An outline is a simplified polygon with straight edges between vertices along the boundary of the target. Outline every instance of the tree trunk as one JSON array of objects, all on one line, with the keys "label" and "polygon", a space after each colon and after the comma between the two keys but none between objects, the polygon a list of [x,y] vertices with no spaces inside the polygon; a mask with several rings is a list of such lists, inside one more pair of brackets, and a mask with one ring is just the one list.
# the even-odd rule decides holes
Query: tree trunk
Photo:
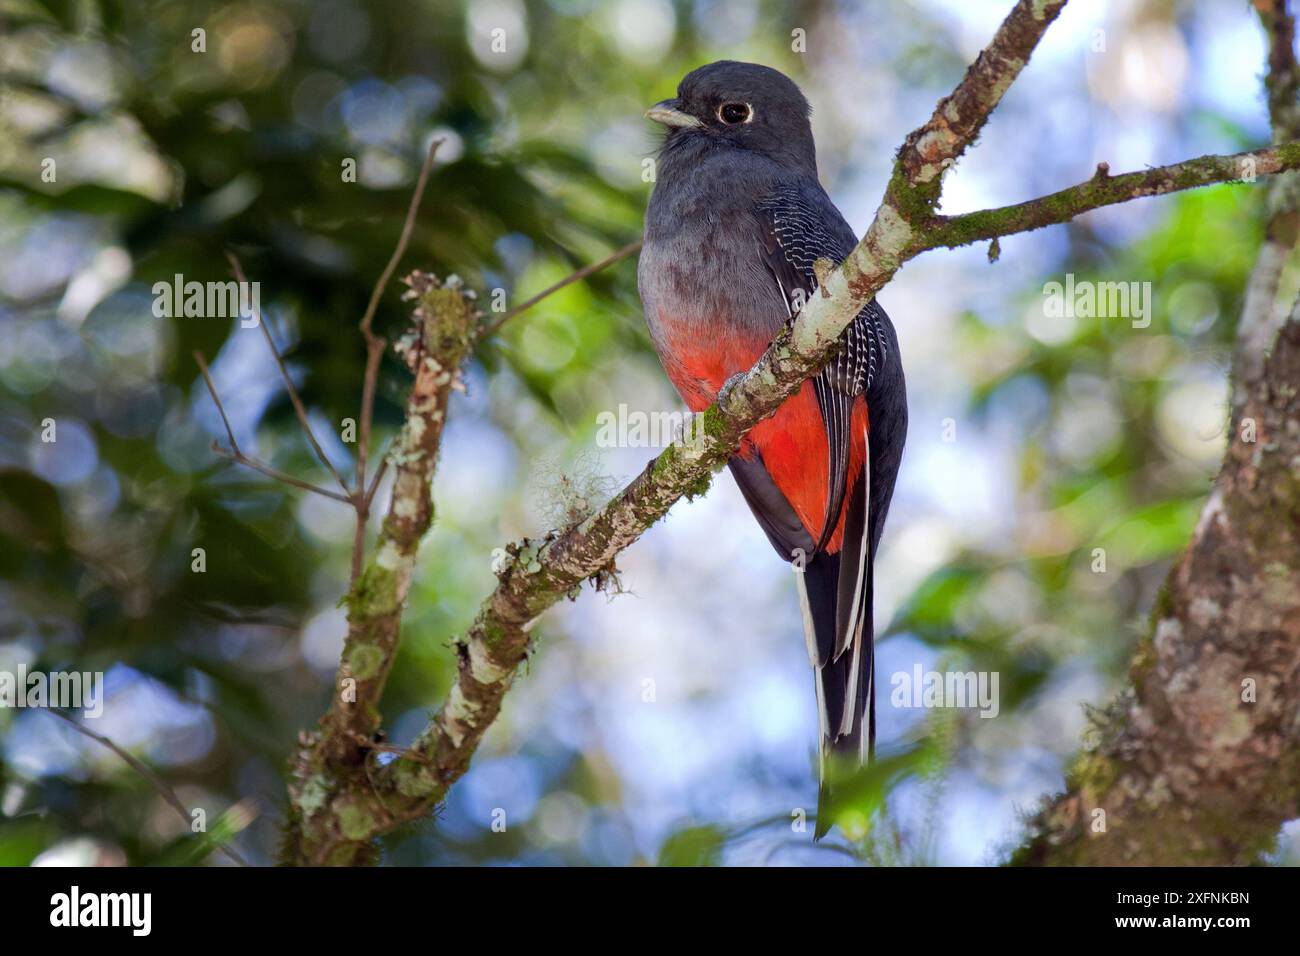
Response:
[{"label": "tree trunk", "polygon": [[1095,737],[1067,780],[1067,792],[1047,801],[1031,822],[1031,836],[1011,862],[1056,865],[1247,865],[1271,846],[1283,823],[1300,814],[1300,402],[1300,321],[1293,316],[1284,326],[1259,380],[1246,388],[1244,404],[1221,469],[1187,550],[1172,570],[1154,611],[1150,634],[1142,642],[1131,668],[1131,686],[1094,722]]}]

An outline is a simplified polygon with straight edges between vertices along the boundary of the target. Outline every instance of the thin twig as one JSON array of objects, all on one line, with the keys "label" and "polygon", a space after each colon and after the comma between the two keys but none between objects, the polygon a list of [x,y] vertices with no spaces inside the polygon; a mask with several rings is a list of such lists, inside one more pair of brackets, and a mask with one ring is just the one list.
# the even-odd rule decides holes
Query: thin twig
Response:
[{"label": "thin twig", "polygon": [[368,507],[371,504],[381,482],[389,466],[388,453],[389,449],[386,448],[384,454],[381,456],[379,465],[374,474],[369,487],[366,492],[364,500]]},{"label": "thin twig", "polygon": [[370,738],[363,734],[354,731],[347,735],[360,747],[374,752],[391,754],[409,757],[417,762],[428,764],[427,759],[421,754],[409,748],[383,743]]},{"label": "thin twig", "polygon": [[358,580],[361,574],[365,549],[365,536],[369,513],[369,507],[363,496],[353,499],[355,515],[350,563],[350,592],[355,589]]},{"label": "thin twig", "polygon": [[[305,407],[288,371],[282,355],[276,345],[259,308],[255,307],[254,316],[272,354],[275,359],[301,427],[319,459],[333,476],[345,494],[349,492],[347,484],[329,460],[311,428]],[[228,251],[227,256],[237,280],[244,286],[248,283],[237,256]]]},{"label": "thin twig", "polygon": [[573,283],[584,279],[637,252],[642,247],[642,239],[637,239],[618,250],[603,260],[580,269],[533,296],[524,302],[504,314],[492,324],[484,329],[479,335],[480,341],[498,332],[502,326],[512,318],[532,307],[551,295]]},{"label": "thin twig", "polygon": [[223,405],[217,391],[208,366],[202,353],[196,349],[192,354],[200,369],[208,390],[220,415],[232,448],[236,454],[240,453],[237,441]]},{"label": "thin twig", "polygon": [[214,441],[211,448],[214,453],[233,462],[244,465],[277,481],[347,504],[353,504],[353,500],[349,497],[324,487],[297,478],[247,456],[240,452],[227,450]]},{"label": "thin twig", "polygon": [[371,325],[383,292],[405,251],[412,233],[416,216],[432,167],[437,151],[444,140],[435,138],[431,143],[423,165],[417,179],[400,236],[394,252],[373,289],[367,308],[360,325],[363,335],[371,335]]},{"label": "thin twig", "polygon": [[361,573],[364,561],[366,528],[374,496],[388,467],[387,448],[367,489],[354,491],[352,500],[356,511],[351,559],[350,584],[354,587]]},{"label": "thin twig", "polygon": [[415,185],[396,247],[374,287],[359,327],[365,341],[367,350],[363,384],[353,500],[356,511],[353,551],[351,559],[351,583],[355,585],[360,573],[364,555],[365,531],[373,490],[367,493],[366,478],[378,372],[387,340],[373,332],[372,324],[381,298],[409,244],[420,204],[442,139],[434,139],[431,143]]},{"label": "thin twig", "polygon": [[213,452],[227,459],[246,466],[278,481],[346,503],[352,504],[352,498],[289,475],[243,453],[239,446],[207,364],[202,354],[196,349],[193,354],[225,428],[231,446],[231,450],[223,449],[215,440],[212,445]]},{"label": "thin twig", "polygon": [[[167,783],[145,764],[108,737],[93,732],[71,717],[55,709],[49,709],[49,713],[67,723],[80,733],[111,750],[118,756],[132,769],[145,779],[183,819],[188,827],[192,825],[193,819],[191,812]],[[214,845],[238,865],[247,867],[251,865],[233,848],[220,841],[213,840]]]},{"label": "thin twig", "polygon": [[410,241],[418,211],[432,168],[436,154],[443,140],[435,139],[431,144],[417,179],[398,241],[393,253],[373,289],[359,328],[368,346],[367,362],[363,387],[357,474],[357,490],[364,490],[369,438],[373,415],[374,393],[379,361],[386,341],[374,333],[372,328],[373,320],[383,293],[391,279]]}]

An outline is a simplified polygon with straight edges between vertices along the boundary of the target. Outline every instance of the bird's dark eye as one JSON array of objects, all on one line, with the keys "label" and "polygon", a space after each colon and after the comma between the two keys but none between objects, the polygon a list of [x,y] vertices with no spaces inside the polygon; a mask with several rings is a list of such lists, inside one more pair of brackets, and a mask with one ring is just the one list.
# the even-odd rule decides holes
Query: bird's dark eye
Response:
[{"label": "bird's dark eye", "polygon": [[733,102],[724,104],[719,107],[718,114],[721,121],[729,125],[734,125],[748,122],[752,116],[751,108],[748,103]]}]

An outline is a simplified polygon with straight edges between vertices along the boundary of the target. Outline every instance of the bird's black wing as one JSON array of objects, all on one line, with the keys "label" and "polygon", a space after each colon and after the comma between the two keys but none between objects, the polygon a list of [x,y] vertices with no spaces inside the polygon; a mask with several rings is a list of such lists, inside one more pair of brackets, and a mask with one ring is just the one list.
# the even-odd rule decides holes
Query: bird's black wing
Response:
[{"label": "bird's black wing", "polygon": [[[855,240],[851,229],[819,187],[802,183],[779,186],[756,204],[761,228],[764,260],[786,302],[790,321],[819,287],[814,264],[821,258],[836,266],[851,252]],[[837,525],[847,490],[854,399],[870,390],[888,354],[887,318],[873,299],[843,332],[841,350],[812,381],[828,438],[828,489],[822,528],[815,550],[821,552]],[[842,654],[852,642],[856,613],[859,609],[861,582],[852,573],[840,575],[834,656]],[[866,560],[872,539],[868,529],[846,529],[840,564],[847,570],[871,563]],[[863,501],[863,519],[869,523],[873,495]]]},{"label": "bird's black wing", "polygon": [[[810,655],[813,659],[822,718],[823,751],[869,753],[874,738],[872,601],[874,552],[896,474],[906,416],[896,342],[887,316],[873,299],[844,331],[841,350],[813,381],[828,440],[828,487],[822,529],[800,581]],[[756,204],[763,259],[785,303],[790,322],[819,287],[815,263],[822,258],[837,267],[857,242],[851,229],[816,183],[800,182],[778,186]],[[868,399],[871,430],[863,438],[868,451],[862,475],[849,476],[854,402],[864,393]],[[843,546],[838,554],[826,554],[823,550],[844,510]],[[876,403],[881,404],[889,427],[876,436]],[[845,510],[845,498],[851,478],[854,490]],[[818,833],[828,825],[819,812]],[[901,413],[902,429],[893,426]]]},{"label": "bird's black wing", "polygon": [[[761,227],[764,260],[786,303],[790,322],[819,286],[814,265],[821,258],[836,266],[851,252],[855,240],[850,228],[820,189],[794,183],[776,188],[756,204]],[[883,315],[873,299],[843,333],[841,351],[814,379],[814,388],[826,428],[829,448],[829,483],[822,530],[816,549],[820,552],[833,532],[841,511],[848,482],[851,416],[854,399],[871,387],[886,349],[880,321]]]}]

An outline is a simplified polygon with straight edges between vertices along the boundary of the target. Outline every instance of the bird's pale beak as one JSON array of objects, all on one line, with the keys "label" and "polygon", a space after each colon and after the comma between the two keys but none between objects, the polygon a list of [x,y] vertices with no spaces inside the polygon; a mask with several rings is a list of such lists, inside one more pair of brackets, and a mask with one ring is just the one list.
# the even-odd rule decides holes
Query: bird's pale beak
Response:
[{"label": "bird's pale beak", "polygon": [[685,128],[703,126],[702,122],[698,118],[680,110],[678,101],[674,99],[669,99],[656,104],[646,111],[645,116],[650,119],[671,128]]}]

